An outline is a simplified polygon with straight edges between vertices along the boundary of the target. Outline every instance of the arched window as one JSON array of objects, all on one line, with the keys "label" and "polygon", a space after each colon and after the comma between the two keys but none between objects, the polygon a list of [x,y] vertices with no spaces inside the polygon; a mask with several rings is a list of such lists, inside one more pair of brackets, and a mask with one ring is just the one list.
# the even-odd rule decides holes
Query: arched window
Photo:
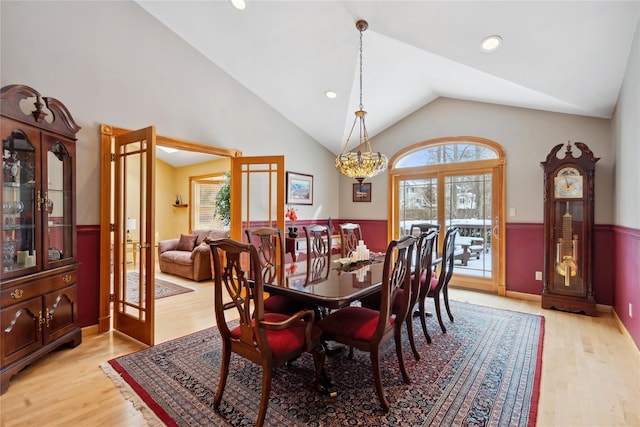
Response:
[{"label": "arched window", "polygon": [[430,165],[450,164],[455,163],[469,162],[481,160],[497,159],[500,155],[490,147],[464,142],[429,145],[422,147],[410,152],[398,159],[395,165],[396,168],[403,168]]},{"label": "arched window", "polygon": [[504,251],[504,245],[500,238],[500,231],[504,226],[503,214],[504,208],[504,151],[500,145],[490,140],[477,137],[448,137],[425,141],[406,147],[391,158],[389,173],[391,185],[390,203],[393,207],[389,233],[391,238],[413,233],[439,224],[442,237],[448,227],[457,226],[461,232],[457,242],[454,281],[475,289],[504,293],[504,266],[499,261],[500,253]]}]

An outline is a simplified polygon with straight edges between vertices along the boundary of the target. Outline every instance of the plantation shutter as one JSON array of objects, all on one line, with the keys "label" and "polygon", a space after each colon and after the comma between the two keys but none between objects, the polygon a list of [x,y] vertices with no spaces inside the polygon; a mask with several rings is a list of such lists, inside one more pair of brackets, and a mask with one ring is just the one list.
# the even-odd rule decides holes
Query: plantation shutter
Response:
[{"label": "plantation shutter", "polygon": [[194,207],[193,229],[222,229],[223,226],[220,218],[214,218],[216,209],[215,204],[216,195],[220,190],[225,181],[221,180],[217,181],[209,180],[199,180],[194,182],[194,195],[193,199]]}]

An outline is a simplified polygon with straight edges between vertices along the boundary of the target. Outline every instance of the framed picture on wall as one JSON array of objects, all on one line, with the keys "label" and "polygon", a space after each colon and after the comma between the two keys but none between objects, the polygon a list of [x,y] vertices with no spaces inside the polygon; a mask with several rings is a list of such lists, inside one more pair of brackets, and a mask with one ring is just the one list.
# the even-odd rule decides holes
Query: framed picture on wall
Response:
[{"label": "framed picture on wall", "polygon": [[311,175],[292,172],[286,172],[286,203],[293,205],[313,205],[313,176]]},{"label": "framed picture on wall", "polygon": [[353,199],[352,197],[353,202],[371,202],[371,195],[372,183],[354,183],[353,186]]}]

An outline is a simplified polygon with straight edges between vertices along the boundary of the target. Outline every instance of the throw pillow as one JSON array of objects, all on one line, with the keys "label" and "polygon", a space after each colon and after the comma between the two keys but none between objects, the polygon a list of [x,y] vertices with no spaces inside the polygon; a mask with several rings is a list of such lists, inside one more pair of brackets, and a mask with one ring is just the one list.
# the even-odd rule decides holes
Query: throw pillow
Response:
[{"label": "throw pillow", "polygon": [[191,251],[194,249],[197,236],[196,235],[182,234],[181,234],[176,250],[183,251]]}]

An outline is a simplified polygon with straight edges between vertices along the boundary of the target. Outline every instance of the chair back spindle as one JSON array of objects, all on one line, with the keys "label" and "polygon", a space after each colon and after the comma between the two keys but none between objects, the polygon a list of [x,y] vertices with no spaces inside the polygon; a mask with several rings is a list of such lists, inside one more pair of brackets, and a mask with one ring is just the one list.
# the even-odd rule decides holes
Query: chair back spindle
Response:
[{"label": "chair back spindle", "polygon": [[314,225],[304,226],[305,236],[306,234],[307,254],[307,259],[314,257],[322,257],[326,255],[331,256],[332,249],[331,246],[331,236],[329,228],[327,225],[313,224]]},{"label": "chair back spindle", "polygon": [[285,263],[285,249],[281,231],[279,228],[273,227],[261,227],[263,228],[247,229],[245,231],[248,243],[253,244],[256,246],[260,262],[262,279],[263,283],[276,283],[282,287],[284,280],[283,270]]},{"label": "chair back spindle", "polygon": [[362,232],[359,224],[349,223],[340,224],[341,250],[341,257],[350,257],[351,253],[355,251],[360,240],[364,240],[362,234]]}]

